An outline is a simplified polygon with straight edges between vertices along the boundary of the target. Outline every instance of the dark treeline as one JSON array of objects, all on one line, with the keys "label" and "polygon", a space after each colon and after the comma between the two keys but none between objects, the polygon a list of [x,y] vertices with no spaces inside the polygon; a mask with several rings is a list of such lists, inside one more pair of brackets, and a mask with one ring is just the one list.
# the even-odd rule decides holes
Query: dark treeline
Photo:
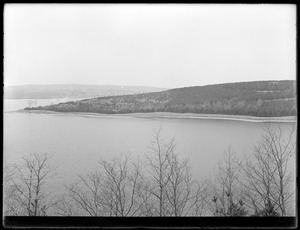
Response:
[{"label": "dark treeline", "polygon": [[211,114],[248,115],[252,116],[267,117],[292,116],[296,115],[296,96],[295,81],[289,80],[284,81],[264,81],[220,84],[216,85],[199,86],[173,89],[161,92],[148,93],[133,95],[102,97],[58,104],[31,108],[27,107],[26,110],[45,110],[61,112],[90,112],[110,114],[122,113],[149,112],[165,112],[188,113]]},{"label": "dark treeline", "polygon": [[289,130],[286,136],[280,126],[274,127],[266,124],[262,135],[251,152],[242,159],[238,157],[233,148],[229,147],[224,152],[224,157],[212,178],[199,180],[192,175],[188,160],[183,158],[176,151],[174,138],[166,141],[162,138],[162,128],[155,130],[151,139],[151,144],[145,158],[140,157],[134,158],[129,154],[121,154],[110,159],[100,159],[97,169],[84,175],[78,175],[78,180],[65,185],[65,191],[60,194],[54,194],[49,188],[53,187],[55,180],[56,167],[50,163],[50,155],[37,153],[24,156],[18,163],[4,167],[4,216],[11,216],[113,216],[117,217],[134,216],[173,216],[177,217],[182,216],[289,216],[295,214],[295,177],[288,163],[295,154],[295,130]]}]

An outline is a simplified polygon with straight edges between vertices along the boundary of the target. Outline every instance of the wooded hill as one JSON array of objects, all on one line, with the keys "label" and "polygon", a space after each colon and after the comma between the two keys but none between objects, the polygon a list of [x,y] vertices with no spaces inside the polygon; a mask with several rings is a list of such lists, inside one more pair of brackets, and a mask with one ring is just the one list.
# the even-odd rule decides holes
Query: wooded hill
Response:
[{"label": "wooded hill", "polygon": [[69,102],[46,106],[41,106],[33,108],[25,108],[28,110],[44,110],[62,112],[90,112],[110,114],[122,113],[165,112],[188,113],[244,115],[267,117],[292,116],[296,115],[296,82],[291,80],[286,80],[282,81],[262,81],[250,82],[230,83],[213,85],[189,87],[172,89],[161,92],[147,93],[132,95],[117,96],[101,97],[72,102]]}]

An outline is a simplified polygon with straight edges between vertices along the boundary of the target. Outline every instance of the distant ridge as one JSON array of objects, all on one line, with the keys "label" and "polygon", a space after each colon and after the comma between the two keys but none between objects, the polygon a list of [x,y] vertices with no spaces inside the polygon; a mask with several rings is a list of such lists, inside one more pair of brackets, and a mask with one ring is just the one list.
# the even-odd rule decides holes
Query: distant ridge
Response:
[{"label": "distant ridge", "polygon": [[136,94],[150,92],[156,92],[166,90],[165,88],[152,87],[142,86],[133,86],[99,85],[92,85],[70,84],[56,84],[46,85],[33,84],[29,85],[22,85],[4,86],[4,98],[9,99],[39,99],[62,98],[68,97],[75,98],[91,98],[105,96],[125,95],[132,94]]},{"label": "distant ridge", "polygon": [[73,102],[62,103],[54,105],[32,108],[25,108],[28,110],[44,110],[62,112],[92,112],[108,114],[125,113],[166,112],[187,113],[210,114],[248,115],[250,116],[269,117],[292,116],[296,116],[296,82],[292,80],[285,80],[281,81],[261,81],[249,82],[227,83],[212,85],[187,87],[172,89],[160,92],[154,92],[131,95],[100,97]]}]

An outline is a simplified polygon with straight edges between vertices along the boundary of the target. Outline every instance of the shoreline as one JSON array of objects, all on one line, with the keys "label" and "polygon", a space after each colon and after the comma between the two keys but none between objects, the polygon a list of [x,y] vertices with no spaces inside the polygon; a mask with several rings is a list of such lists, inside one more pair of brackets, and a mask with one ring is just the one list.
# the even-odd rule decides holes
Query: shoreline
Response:
[{"label": "shoreline", "polygon": [[18,110],[16,111],[7,111],[6,113],[14,112],[29,113],[43,114],[64,115],[69,115],[78,116],[91,117],[98,118],[96,117],[105,118],[133,118],[156,119],[197,119],[220,120],[231,120],[236,121],[257,122],[297,122],[297,116],[273,117],[258,117],[242,115],[238,115],[216,114],[207,114],[185,113],[159,112],[145,113],[137,113],[115,114],[106,114],[86,112],[60,112],[41,110]]}]

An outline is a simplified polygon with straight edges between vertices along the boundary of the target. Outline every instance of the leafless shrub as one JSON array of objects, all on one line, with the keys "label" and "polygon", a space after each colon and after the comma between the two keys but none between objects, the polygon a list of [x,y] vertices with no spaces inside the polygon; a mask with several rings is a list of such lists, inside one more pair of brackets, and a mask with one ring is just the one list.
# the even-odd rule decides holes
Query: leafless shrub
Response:
[{"label": "leafless shrub", "polygon": [[296,179],[292,177],[291,170],[288,169],[288,163],[290,159],[295,153],[295,138],[294,134],[295,130],[293,128],[286,136],[280,126],[275,126],[268,123],[264,125],[264,133],[255,147],[252,155],[246,159],[244,163],[240,165],[244,175],[244,177],[241,183],[245,189],[246,198],[246,203],[251,206],[255,213],[254,215],[269,216],[279,215],[284,216],[288,214],[286,209],[291,209],[291,203],[296,190],[292,186]]},{"label": "leafless shrub", "polygon": [[50,194],[47,184],[51,178],[55,175],[55,171],[56,167],[52,166],[49,161],[49,156],[46,154],[32,154],[22,158],[21,162],[10,166],[6,174],[4,189],[5,193],[4,195],[5,211],[5,215],[15,215],[40,216],[51,215],[51,210],[59,200]]},{"label": "leafless shrub", "polygon": [[211,200],[213,203],[213,214],[216,216],[243,216],[247,214],[246,208],[244,205],[244,201],[242,191],[240,188],[239,181],[240,174],[239,169],[239,160],[236,155],[234,150],[230,145],[224,153],[224,158],[223,162],[219,163],[218,171],[215,177],[215,180],[212,184],[212,188],[213,194]]},{"label": "leafless shrub", "polygon": [[162,130],[161,127],[153,132],[150,149],[152,152],[147,155],[148,169],[149,177],[148,175],[149,185],[146,190],[151,194],[150,200],[152,205],[150,215],[159,216],[177,216],[200,215],[203,208],[205,196],[204,193],[205,189],[205,185],[197,182],[193,180],[188,163],[186,159],[181,160],[175,150],[175,140],[174,138],[167,142],[164,141],[162,137]]},{"label": "leafless shrub", "polygon": [[135,216],[141,214],[141,208],[144,202],[145,197],[141,190],[143,189],[142,182],[141,165],[140,161],[131,161],[130,154],[120,154],[119,156],[114,158],[110,161],[100,160],[101,171],[92,173],[89,174],[85,177],[79,175],[80,182],[72,185],[68,187],[69,197],[75,202],[76,206],[90,216]]}]

